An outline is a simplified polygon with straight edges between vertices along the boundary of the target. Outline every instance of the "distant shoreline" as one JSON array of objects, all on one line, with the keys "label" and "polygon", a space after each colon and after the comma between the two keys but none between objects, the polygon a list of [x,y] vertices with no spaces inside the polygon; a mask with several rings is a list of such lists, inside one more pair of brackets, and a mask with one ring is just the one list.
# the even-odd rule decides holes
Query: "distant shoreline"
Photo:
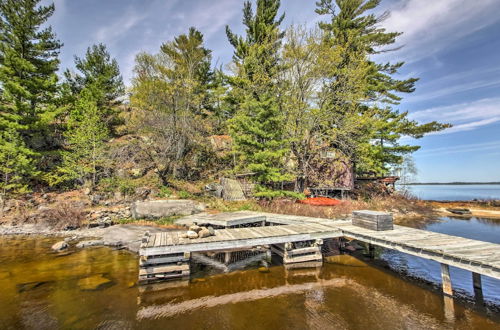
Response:
[{"label": "distant shoreline", "polygon": [[398,184],[401,185],[500,185],[500,182],[452,182],[444,183],[434,182],[430,182],[428,183],[414,183]]}]

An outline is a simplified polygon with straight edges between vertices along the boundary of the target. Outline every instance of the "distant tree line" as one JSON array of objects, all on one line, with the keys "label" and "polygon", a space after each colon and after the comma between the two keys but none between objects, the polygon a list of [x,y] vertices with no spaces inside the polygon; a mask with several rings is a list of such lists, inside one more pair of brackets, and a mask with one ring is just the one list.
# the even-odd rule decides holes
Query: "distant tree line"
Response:
[{"label": "distant tree line", "polygon": [[[420,147],[401,144],[401,136],[420,138],[427,133],[442,130],[450,125],[433,122],[421,124],[408,118],[408,113],[396,109],[403,95],[414,91],[417,78],[399,80],[395,76],[405,63],[377,63],[373,56],[390,50],[400,32],[386,32],[380,25],[387,13],[377,16],[370,12],[379,5],[380,0],[322,0],[317,2],[317,13],[326,19],[311,29],[298,25],[283,29],[279,0],[257,0],[254,7],[248,0],[243,7],[244,36],[239,36],[226,26],[226,34],[233,53],[233,61],[225,68],[213,66],[210,50],[205,47],[202,33],[195,28],[164,43],[156,54],[142,53],[137,55],[132,82],[127,94],[116,60],[111,57],[104,44],[91,45],[83,57],[75,56],[75,69],[66,71],[58,78],[60,42],[47,22],[55,10],[54,4],[43,6],[40,0],[0,0],[0,193],[2,197],[45,187],[64,188],[87,187],[91,189],[117,175],[119,152],[112,151],[113,141],[124,136],[138,137],[129,143],[137,145],[137,152],[147,159],[161,185],[168,186],[172,180],[192,180],[244,172],[253,173],[257,196],[270,197],[294,195],[282,188],[284,182],[293,182],[295,193],[303,191],[314,171],[321,167],[321,154],[334,149],[336,157],[351,164],[354,171],[384,174],[403,163],[404,158]],[[231,135],[232,149],[229,154],[217,155],[208,141],[213,135]]]}]

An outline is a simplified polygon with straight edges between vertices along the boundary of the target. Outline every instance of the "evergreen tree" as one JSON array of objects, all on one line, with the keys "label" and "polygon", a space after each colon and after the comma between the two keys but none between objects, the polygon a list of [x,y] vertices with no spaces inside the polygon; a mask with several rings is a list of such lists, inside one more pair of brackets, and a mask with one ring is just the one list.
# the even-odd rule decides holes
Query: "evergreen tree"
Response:
[{"label": "evergreen tree", "polygon": [[[41,0],[0,0],[0,129],[3,133],[1,139],[5,148],[0,149],[0,158],[19,163],[20,168],[12,172],[17,175],[9,175],[6,171],[1,173],[4,178],[11,178],[15,184],[5,184],[4,187],[24,186],[28,179],[37,173],[34,169],[35,160],[41,151],[48,150],[52,147],[48,141],[47,122],[52,118],[51,113],[55,110],[54,99],[57,88],[57,77],[56,73],[59,63],[58,56],[59,50],[62,45],[56,38],[50,26],[46,27],[47,21],[56,9],[53,4],[46,6],[39,5]],[[14,152],[7,146],[15,144],[19,146]]]},{"label": "evergreen tree", "polygon": [[73,72],[67,69],[64,74],[66,80],[64,86],[70,93],[68,102],[78,97],[82,90],[86,88],[94,93],[94,98],[103,119],[111,130],[114,126],[119,123],[117,116],[118,111],[117,106],[121,104],[121,99],[124,95],[125,89],[117,61],[112,58],[105,45],[101,43],[88,48],[83,59],[75,55],[75,66],[78,72]]},{"label": "evergreen tree", "polygon": [[0,132],[0,172],[1,176],[0,181],[0,214],[3,207],[3,202],[9,194],[20,193],[28,192],[28,187],[26,178],[36,174],[36,169],[32,158],[34,153],[30,149],[26,147],[22,138],[16,130],[12,128],[3,128]]},{"label": "evergreen tree", "polygon": [[67,144],[66,149],[63,153],[63,162],[58,172],[58,175],[53,179],[52,184],[56,184],[63,181],[74,181],[92,187],[97,183],[99,171],[106,163],[105,149],[106,147],[105,143],[109,135],[107,128],[102,119],[95,97],[95,92],[85,88],[81,92],[79,97],[68,121],[68,129],[65,133]]},{"label": "evergreen tree", "polygon": [[288,152],[287,143],[284,137],[284,117],[280,107],[276,78],[281,69],[280,64],[279,51],[284,33],[278,28],[285,15],[278,17],[278,12],[280,4],[280,0],[258,0],[255,15],[250,2],[245,2],[243,12],[243,22],[246,27],[246,38],[234,35],[228,27],[226,29],[229,41],[235,49],[233,59],[236,66],[236,76],[230,77],[229,81],[232,87],[231,98],[237,109],[234,117],[230,122],[230,129],[234,144],[234,150],[238,158],[238,169],[245,169],[255,174],[255,180],[264,186],[262,192],[257,195],[268,196],[276,195],[268,191],[269,188],[277,188],[279,183],[292,178],[284,172],[284,163],[285,157]]},{"label": "evergreen tree", "polygon": [[[402,162],[404,155],[417,150],[418,146],[399,145],[398,140],[404,135],[420,138],[427,133],[441,130],[451,125],[434,122],[422,124],[407,119],[407,112],[401,112],[391,107],[400,103],[401,98],[400,93],[410,93],[414,91],[417,78],[411,78],[404,80],[399,80],[393,77],[404,64],[404,62],[390,63],[377,63],[371,58],[376,54],[395,50],[386,47],[394,44],[401,32],[386,32],[380,23],[387,17],[388,12],[378,16],[367,12],[374,9],[380,4],[381,0],[336,0],[334,5],[333,0],[322,0],[317,2],[317,14],[331,16],[330,22],[320,22],[320,28],[327,32],[325,42],[329,43],[331,47],[343,49],[342,54],[342,60],[338,62],[338,73],[330,86],[348,86],[352,75],[342,75],[342,70],[354,64],[358,65],[363,62],[367,69],[362,85],[364,94],[357,101],[357,110],[348,116],[361,116],[370,122],[366,124],[368,134],[357,141],[356,159],[352,159],[357,165],[358,170],[365,171],[373,171],[383,174],[387,173],[390,165]],[[336,88],[331,88],[334,93]],[[380,107],[380,103],[386,107]]]}]

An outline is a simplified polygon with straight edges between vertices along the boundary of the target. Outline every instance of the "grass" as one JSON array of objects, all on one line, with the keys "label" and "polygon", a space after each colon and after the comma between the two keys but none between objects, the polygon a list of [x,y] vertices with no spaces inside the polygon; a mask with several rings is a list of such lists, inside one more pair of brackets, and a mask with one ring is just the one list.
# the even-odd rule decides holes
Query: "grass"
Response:
[{"label": "grass", "polygon": [[180,218],[182,216],[171,216],[169,217],[165,217],[157,219],[121,219],[115,220],[116,223],[121,224],[129,224],[148,225],[159,226],[172,227],[176,226],[174,223],[175,220]]},{"label": "grass", "polygon": [[290,200],[278,200],[262,202],[259,203],[260,210],[267,212],[323,218],[332,219],[340,219],[349,216],[353,211],[365,209],[389,212],[392,212],[395,216],[396,223],[401,223],[410,218],[415,218],[419,217],[430,218],[435,217],[436,213],[434,209],[429,203],[407,196],[393,194],[395,195],[380,197],[374,197],[368,200],[345,200],[342,204],[335,206],[316,206],[296,203]]}]

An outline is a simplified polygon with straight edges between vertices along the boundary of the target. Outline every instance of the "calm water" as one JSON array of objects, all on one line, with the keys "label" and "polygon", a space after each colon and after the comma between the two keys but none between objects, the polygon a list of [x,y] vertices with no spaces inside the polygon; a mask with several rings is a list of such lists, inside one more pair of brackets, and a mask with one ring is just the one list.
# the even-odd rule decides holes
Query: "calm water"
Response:
[{"label": "calm water", "polygon": [[482,200],[488,200],[492,199],[496,200],[500,200],[500,185],[490,184],[492,185],[415,185],[399,186],[399,189],[406,189],[419,198],[425,200],[439,200],[462,201],[477,199]]},{"label": "calm water", "polygon": [[[50,252],[50,247],[57,239],[15,238],[0,238],[0,329],[250,329],[498,329],[500,316],[473,309],[472,305],[456,299],[454,303],[444,299],[440,293],[402,277],[396,273],[348,255],[329,257],[322,268],[287,271],[283,266],[273,266],[267,274],[254,269],[210,276],[193,282],[169,283],[138,287],[134,285],[137,275],[137,256],[126,251],[103,248],[92,248],[61,255]],[[466,220],[444,219],[445,221],[429,225],[427,229],[467,236],[471,232],[483,239],[499,243],[499,223],[476,219]],[[439,283],[438,270],[433,263],[420,262],[406,255],[383,252],[381,257],[398,270],[404,269],[408,272]],[[470,273],[462,275],[453,269],[452,278],[454,286],[470,292]],[[483,277],[485,295],[491,302],[499,298],[498,284]]]},{"label": "calm water", "polygon": [[[457,218],[443,217],[438,222],[434,222],[426,226],[425,229],[430,231],[468,238],[500,244],[500,220],[475,218]],[[384,250],[380,257],[389,263],[392,268],[422,279],[439,284],[441,280],[440,264],[434,261],[427,260],[392,250]],[[473,296],[472,281],[471,272],[460,269],[454,267],[450,267],[453,288],[463,294]],[[483,294],[485,299],[495,304],[500,305],[500,280],[496,280],[482,275]]]}]

